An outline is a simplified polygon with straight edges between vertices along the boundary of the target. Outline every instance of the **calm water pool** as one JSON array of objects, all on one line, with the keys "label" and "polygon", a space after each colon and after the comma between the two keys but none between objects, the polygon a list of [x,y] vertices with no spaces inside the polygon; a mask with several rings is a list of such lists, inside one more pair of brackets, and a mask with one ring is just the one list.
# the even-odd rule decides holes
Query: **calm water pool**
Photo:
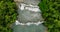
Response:
[{"label": "calm water pool", "polygon": [[29,26],[25,25],[13,25],[12,29],[13,27],[13,32],[45,32],[46,28],[46,27],[42,25],[44,24],[41,24],[38,26],[32,24],[32,25]]}]

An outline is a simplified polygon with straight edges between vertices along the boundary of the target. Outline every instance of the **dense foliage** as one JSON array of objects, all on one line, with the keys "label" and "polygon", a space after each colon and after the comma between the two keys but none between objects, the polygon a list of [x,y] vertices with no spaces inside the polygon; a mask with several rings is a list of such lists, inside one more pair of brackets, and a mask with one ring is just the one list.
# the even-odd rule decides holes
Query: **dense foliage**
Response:
[{"label": "dense foliage", "polygon": [[44,26],[45,24],[48,28],[48,32],[60,32],[60,0],[42,0],[42,1],[39,5],[39,6],[42,11],[43,16],[45,20]]},{"label": "dense foliage", "polygon": [[17,13],[16,12],[16,7],[15,3],[11,0],[0,0],[0,32],[12,32],[12,30],[10,28],[11,24],[16,20]]}]

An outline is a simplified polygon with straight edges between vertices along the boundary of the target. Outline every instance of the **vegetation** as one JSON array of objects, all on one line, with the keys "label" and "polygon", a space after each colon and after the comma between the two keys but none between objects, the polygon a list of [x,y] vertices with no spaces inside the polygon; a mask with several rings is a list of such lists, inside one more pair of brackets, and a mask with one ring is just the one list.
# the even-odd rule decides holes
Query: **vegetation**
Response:
[{"label": "vegetation", "polygon": [[44,25],[48,27],[48,32],[60,32],[60,0],[42,0],[40,4],[39,2],[39,6],[42,12],[43,16],[43,17],[45,20]]},{"label": "vegetation", "polygon": [[0,32],[12,32],[11,28],[10,30],[10,26],[16,19],[17,14],[16,11],[16,7],[15,3],[11,0],[0,0]]}]

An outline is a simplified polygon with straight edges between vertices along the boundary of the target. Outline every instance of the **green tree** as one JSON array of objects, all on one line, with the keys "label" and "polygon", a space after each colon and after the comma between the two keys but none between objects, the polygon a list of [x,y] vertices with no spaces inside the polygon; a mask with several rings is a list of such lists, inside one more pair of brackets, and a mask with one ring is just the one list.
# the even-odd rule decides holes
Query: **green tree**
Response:
[{"label": "green tree", "polygon": [[46,25],[48,27],[48,31],[51,32],[60,32],[60,23],[59,25],[60,21],[60,0],[42,0],[40,4],[39,2],[39,6],[42,12],[43,16],[45,20],[44,25]]},{"label": "green tree", "polygon": [[0,32],[12,32],[11,28],[10,27],[11,24],[14,23],[17,17],[17,15],[16,8],[17,10],[15,3],[11,0],[0,0]]}]

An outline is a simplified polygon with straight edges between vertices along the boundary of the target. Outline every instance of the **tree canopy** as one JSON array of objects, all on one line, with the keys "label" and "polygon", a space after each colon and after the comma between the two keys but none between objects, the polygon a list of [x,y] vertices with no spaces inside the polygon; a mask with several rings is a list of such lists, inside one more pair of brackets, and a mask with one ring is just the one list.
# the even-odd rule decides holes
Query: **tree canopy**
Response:
[{"label": "tree canopy", "polygon": [[11,0],[0,0],[0,32],[12,32],[11,28],[10,30],[10,25],[14,22],[15,22],[17,16],[16,7],[15,3]]},{"label": "tree canopy", "polygon": [[60,21],[60,0],[42,0],[40,4],[39,2],[39,6],[42,12],[43,16],[45,20],[44,25],[48,27],[48,32],[60,32],[60,23],[59,25]]}]

